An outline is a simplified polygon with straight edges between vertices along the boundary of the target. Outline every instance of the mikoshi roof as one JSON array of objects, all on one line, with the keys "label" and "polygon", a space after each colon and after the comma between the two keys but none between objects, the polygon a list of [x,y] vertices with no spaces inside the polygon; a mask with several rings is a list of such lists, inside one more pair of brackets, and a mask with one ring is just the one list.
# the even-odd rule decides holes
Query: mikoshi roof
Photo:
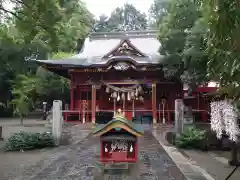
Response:
[{"label": "mikoshi roof", "polygon": [[[36,60],[39,64],[54,65],[62,65],[68,67],[74,66],[75,67],[87,67],[102,66],[107,65],[109,61],[127,59],[134,61],[134,63],[139,64],[158,64],[161,60],[162,55],[158,52],[161,45],[157,38],[157,31],[133,31],[131,32],[114,32],[98,33],[94,33],[90,34],[88,38],[86,38],[83,46],[81,51],[75,55],[71,57],[65,59],[53,60]],[[115,50],[122,42],[126,41],[132,45],[142,56],[138,56],[134,57],[130,56],[121,56],[107,57],[106,55]]]},{"label": "mikoshi roof", "polygon": [[129,120],[128,120],[123,116],[117,116],[112,120],[104,125],[98,125],[94,131],[93,130],[93,135],[96,136],[100,136],[115,128],[121,128],[134,135],[140,137],[138,136],[143,136],[144,132],[144,130],[141,125],[136,124]]}]

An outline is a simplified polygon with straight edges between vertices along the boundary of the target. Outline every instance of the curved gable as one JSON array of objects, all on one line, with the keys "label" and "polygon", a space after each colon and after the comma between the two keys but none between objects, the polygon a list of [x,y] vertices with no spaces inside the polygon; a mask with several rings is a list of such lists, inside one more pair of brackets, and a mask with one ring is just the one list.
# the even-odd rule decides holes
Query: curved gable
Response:
[{"label": "curved gable", "polygon": [[100,136],[106,133],[115,128],[121,128],[132,134],[136,136],[142,136],[144,133],[144,131],[141,126],[137,125],[132,122],[129,121],[124,118],[120,117],[116,117],[116,118],[112,120],[108,123],[107,124],[102,126],[103,125],[98,126],[93,133],[94,136]]},{"label": "curved gable", "polygon": [[127,56],[144,57],[148,57],[136,47],[133,45],[129,39],[125,38],[126,39],[121,40],[119,44],[109,52],[105,55],[104,54],[103,58],[111,58],[117,56]]}]

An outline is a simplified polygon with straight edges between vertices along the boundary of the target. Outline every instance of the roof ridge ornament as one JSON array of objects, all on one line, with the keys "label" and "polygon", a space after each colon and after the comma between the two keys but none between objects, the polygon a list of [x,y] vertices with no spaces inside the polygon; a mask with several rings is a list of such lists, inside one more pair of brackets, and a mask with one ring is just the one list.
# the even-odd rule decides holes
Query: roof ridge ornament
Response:
[{"label": "roof ridge ornament", "polygon": [[107,32],[91,32],[89,35],[89,36],[91,40],[107,39],[121,39],[124,35],[124,37],[135,38],[143,38],[148,37],[157,38],[158,31],[156,30],[141,30],[135,31],[121,30],[123,31],[113,32],[115,31]]},{"label": "roof ridge ornament", "polygon": [[117,46],[105,55],[102,57],[107,58],[111,58],[115,56],[130,56],[141,57],[145,57],[147,56],[143,53],[132,44],[130,40],[126,37],[124,37]]}]

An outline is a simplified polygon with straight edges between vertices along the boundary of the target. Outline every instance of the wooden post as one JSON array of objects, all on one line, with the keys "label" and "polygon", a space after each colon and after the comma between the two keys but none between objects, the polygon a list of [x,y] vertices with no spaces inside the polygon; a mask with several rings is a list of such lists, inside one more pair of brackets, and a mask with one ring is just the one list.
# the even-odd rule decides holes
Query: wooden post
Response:
[{"label": "wooden post", "polygon": [[153,83],[152,86],[152,109],[153,123],[156,124],[157,123],[156,118],[156,83]]},{"label": "wooden post", "polygon": [[114,117],[116,116],[116,99],[117,98],[113,97],[113,105]]},{"label": "wooden post", "polygon": [[168,112],[168,123],[171,124],[171,113],[169,109]]},{"label": "wooden post", "polygon": [[161,103],[159,103],[159,110],[158,117],[160,118],[158,118],[160,122],[161,118]]},{"label": "wooden post", "polygon": [[[83,107],[82,111],[83,109],[82,114],[82,123],[85,124],[86,122],[86,103],[84,103],[82,107]],[[86,100],[86,102],[87,102],[87,101]]]},{"label": "wooden post", "polygon": [[184,111],[184,107],[183,100],[181,99],[176,99],[175,102],[175,128],[176,134],[179,134],[183,132]]},{"label": "wooden post", "polygon": [[52,134],[54,138],[56,146],[57,145],[61,144],[60,143],[62,132],[63,117],[62,116],[62,101],[58,100],[54,100],[53,103],[53,113],[52,130]]},{"label": "wooden post", "polygon": [[162,101],[163,111],[163,116],[162,123],[165,124],[166,123],[165,112],[165,100]]},{"label": "wooden post", "polygon": [[136,117],[135,116],[135,100],[133,96],[132,103],[132,118]]},{"label": "wooden post", "polygon": [[125,97],[123,100],[123,114],[125,117]]},{"label": "wooden post", "polygon": [[232,145],[231,150],[231,156],[229,161],[228,164],[232,166],[240,166],[240,162],[238,160],[238,150],[237,143],[232,141],[231,144]]},{"label": "wooden post", "polygon": [[94,85],[92,85],[92,104],[91,102],[92,108],[92,113],[91,111],[92,117],[92,123],[95,124],[96,119],[95,114],[96,116],[96,86]]},{"label": "wooden post", "polygon": [[0,140],[3,140],[2,131],[2,126],[0,126]]},{"label": "wooden post", "polygon": [[71,73],[71,77],[70,90],[70,110],[73,110],[74,108],[74,89],[73,82],[74,84],[73,80],[73,76]]}]

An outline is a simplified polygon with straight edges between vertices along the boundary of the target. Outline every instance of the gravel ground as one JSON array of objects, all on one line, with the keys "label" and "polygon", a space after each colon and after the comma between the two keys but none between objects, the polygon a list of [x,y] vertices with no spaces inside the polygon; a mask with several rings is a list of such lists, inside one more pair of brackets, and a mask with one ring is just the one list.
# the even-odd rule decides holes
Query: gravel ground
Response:
[{"label": "gravel ground", "polygon": [[[4,161],[11,161],[11,163],[8,162],[4,169],[4,177],[0,179],[13,180],[66,180],[70,179],[83,180],[104,180],[109,179],[116,180],[126,179],[133,180],[155,180],[159,179],[164,180],[184,180],[186,179],[162,147],[154,137],[150,131],[146,131],[144,137],[139,139],[140,151],[139,156],[139,160],[137,163],[129,165],[129,171],[115,171],[103,172],[101,164],[98,162],[99,156],[99,139],[90,135],[86,136],[90,131],[77,126],[69,127],[71,129],[70,134],[73,136],[71,145],[59,147],[51,150],[34,151],[25,153],[9,153],[0,155],[1,163],[2,165],[2,157],[6,156]],[[84,141],[80,140],[84,138]]]}]

